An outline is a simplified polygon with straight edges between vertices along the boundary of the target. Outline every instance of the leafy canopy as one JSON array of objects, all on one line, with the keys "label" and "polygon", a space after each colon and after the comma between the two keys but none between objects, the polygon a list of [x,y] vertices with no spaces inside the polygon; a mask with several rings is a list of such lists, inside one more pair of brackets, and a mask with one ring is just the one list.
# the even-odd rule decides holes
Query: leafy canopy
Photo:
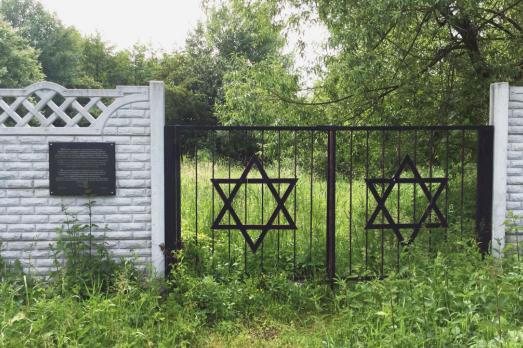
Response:
[{"label": "leafy canopy", "polygon": [[[4,86],[18,86],[43,78],[71,87],[113,87],[119,84],[144,84],[153,79],[165,80],[168,122],[196,124],[381,124],[482,124],[487,120],[489,84],[496,81],[523,83],[523,0],[378,0],[372,1],[350,0],[253,0],[203,1],[206,17],[189,36],[183,49],[167,53],[157,52],[147,46],[138,44],[127,50],[118,50],[96,34],[85,38],[73,27],[67,27],[35,0],[1,0],[0,13],[7,23],[1,25],[5,38],[0,44],[5,54],[0,59],[0,78]],[[284,54],[288,32],[301,32],[315,20],[326,25],[330,37],[318,65],[308,68],[320,76],[311,87],[303,90],[292,56]]]},{"label": "leafy canopy", "polygon": [[327,27],[331,36],[330,43],[336,53],[324,57],[327,74],[314,101],[326,102],[333,122],[389,124],[448,124],[481,123],[486,122],[489,84],[496,81],[522,82],[523,75],[523,0],[420,0],[414,1],[392,0],[363,1],[327,0],[310,1],[317,9],[322,21]]},{"label": "leafy canopy", "polygon": [[31,47],[28,42],[19,35],[5,22],[0,18],[0,87],[5,88],[20,87],[29,84],[42,78],[42,74],[41,67],[37,59],[37,50]]}]

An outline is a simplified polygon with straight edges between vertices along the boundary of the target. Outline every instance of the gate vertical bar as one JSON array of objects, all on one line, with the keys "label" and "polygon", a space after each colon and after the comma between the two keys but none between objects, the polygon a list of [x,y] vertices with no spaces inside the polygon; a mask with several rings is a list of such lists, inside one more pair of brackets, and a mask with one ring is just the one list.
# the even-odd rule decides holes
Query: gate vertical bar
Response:
[{"label": "gate vertical bar", "polygon": [[165,183],[165,244],[164,248],[165,260],[165,268],[166,276],[169,275],[174,259],[173,252],[181,246],[181,203],[180,180],[180,155],[179,132],[178,128],[174,126],[167,126],[164,130],[165,152],[164,163],[165,173],[164,177]]},{"label": "gate vertical bar", "polygon": [[180,132],[177,126],[174,131],[173,161],[174,183],[174,195],[175,201],[174,212],[175,218],[174,223],[174,250],[180,249],[182,246],[181,213],[181,165]]},{"label": "gate vertical bar", "polygon": [[164,196],[165,204],[165,220],[164,243],[165,273],[166,277],[169,274],[172,254],[171,254],[175,244],[173,240],[174,224],[174,216],[172,212],[174,209],[174,193],[173,189],[174,185],[174,172],[172,159],[173,155],[174,130],[173,127],[166,126],[164,129],[164,178],[165,192]]},{"label": "gate vertical bar", "polygon": [[494,136],[494,128],[491,126],[486,126],[478,129],[477,148],[477,191],[476,214],[476,218],[477,240],[480,251],[484,254],[488,253],[492,235],[492,217],[493,181],[493,168]]},{"label": "gate vertical bar", "polygon": [[330,129],[328,132],[328,154],[327,177],[327,233],[326,240],[327,262],[327,275],[332,286],[335,275],[335,223],[336,196],[335,192],[336,180],[336,134],[334,130]]}]

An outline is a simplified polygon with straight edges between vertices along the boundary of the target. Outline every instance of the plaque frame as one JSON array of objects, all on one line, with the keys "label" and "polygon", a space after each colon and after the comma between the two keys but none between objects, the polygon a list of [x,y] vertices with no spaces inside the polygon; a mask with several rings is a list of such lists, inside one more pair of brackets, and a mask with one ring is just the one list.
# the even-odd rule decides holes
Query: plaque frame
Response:
[{"label": "plaque frame", "polygon": [[[51,196],[112,196],[116,195],[116,169],[115,142],[49,142],[49,192]],[[81,156],[76,162],[74,156],[67,156],[67,158],[60,158],[60,151],[67,153],[68,150],[75,151],[82,154],[81,150],[94,150],[101,151],[107,156],[106,160],[98,165],[95,163],[96,159],[90,161],[92,165],[85,164],[88,157]],[[87,179],[80,180],[73,177],[73,175],[82,175],[81,171],[77,167],[84,167],[87,174]],[[97,174],[92,174],[94,170]]]}]

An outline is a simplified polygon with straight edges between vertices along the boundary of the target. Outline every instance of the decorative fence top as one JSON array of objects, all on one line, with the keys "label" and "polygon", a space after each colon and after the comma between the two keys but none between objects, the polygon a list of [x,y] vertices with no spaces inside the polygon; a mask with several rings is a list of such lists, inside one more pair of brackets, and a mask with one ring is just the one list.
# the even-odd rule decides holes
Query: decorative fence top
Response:
[{"label": "decorative fence top", "polygon": [[103,128],[109,117],[122,107],[131,103],[148,101],[148,87],[119,86],[115,89],[67,89],[55,83],[49,82],[39,82],[22,89],[0,89],[0,134],[4,135],[39,134],[101,134]]}]

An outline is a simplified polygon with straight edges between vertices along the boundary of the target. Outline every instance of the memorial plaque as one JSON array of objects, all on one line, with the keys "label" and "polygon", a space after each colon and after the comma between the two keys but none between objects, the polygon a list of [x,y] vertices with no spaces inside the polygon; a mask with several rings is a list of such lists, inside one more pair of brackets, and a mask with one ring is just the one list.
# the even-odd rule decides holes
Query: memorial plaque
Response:
[{"label": "memorial plaque", "polygon": [[116,190],[115,179],[115,143],[74,142],[53,142],[49,144],[49,186],[51,195],[115,195]]}]

